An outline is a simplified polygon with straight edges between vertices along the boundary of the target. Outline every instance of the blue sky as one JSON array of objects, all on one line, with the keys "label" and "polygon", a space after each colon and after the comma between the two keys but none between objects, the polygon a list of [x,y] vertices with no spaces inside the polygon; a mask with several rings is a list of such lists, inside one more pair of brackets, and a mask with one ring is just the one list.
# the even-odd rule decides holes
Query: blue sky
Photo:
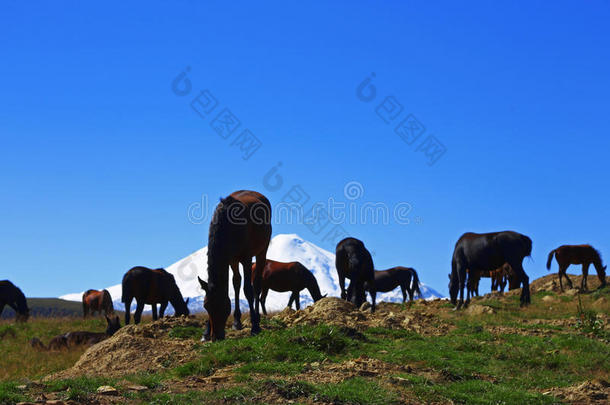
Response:
[{"label": "blue sky", "polygon": [[[189,222],[187,209],[207,197],[210,211],[218,198],[238,189],[258,189],[277,205],[292,186],[301,185],[312,201],[377,202],[393,207],[402,202],[410,204],[409,224],[344,223],[344,231],[363,240],[373,253],[377,269],[403,264],[417,268],[423,281],[444,293],[454,244],[461,233],[514,229],[533,238],[533,260],[524,262],[530,278],[542,276],[547,252],[563,243],[591,243],[610,258],[607,154],[610,147],[608,52],[610,9],[608,1],[574,2],[474,2],[469,4],[417,2],[265,2],[196,2],[90,3],[9,2],[0,15],[2,46],[0,115],[1,277],[11,279],[29,296],[52,296],[119,283],[124,272],[134,265],[166,266],[207,244],[207,225]],[[242,124],[226,141],[215,132],[210,122],[227,107]],[[331,251],[335,247],[303,224],[276,223],[274,233],[295,233]],[[395,133],[395,126],[411,113],[426,130],[411,146]],[[195,113],[189,103],[206,88],[219,104],[206,118]],[[432,134],[447,150],[432,167],[418,146]],[[234,140],[247,128],[262,144],[247,161]],[[388,124],[375,112],[389,95],[403,110]],[[376,97],[368,103],[357,98],[356,89],[373,72]],[[172,92],[172,81],[189,66],[190,93],[181,97]],[[263,178],[277,163],[284,183],[278,191],[265,186]],[[359,182],[363,195],[348,201],[343,190],[348,182]]]}]

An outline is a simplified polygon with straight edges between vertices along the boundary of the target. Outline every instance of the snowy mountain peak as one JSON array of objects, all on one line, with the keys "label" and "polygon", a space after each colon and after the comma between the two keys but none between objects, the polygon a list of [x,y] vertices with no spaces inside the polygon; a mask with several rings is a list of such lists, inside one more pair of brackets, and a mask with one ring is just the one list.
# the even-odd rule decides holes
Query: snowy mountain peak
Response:
[{"label": "snowy mountain peak", "polygon": [[[273,238],[269,247],[267,258],[274,260],[284,262],[298,261],[311,270],[318,282],[322,295],[327,294],[331,296],[341,296],[335,266],[335,255],[305,240],[296,234],[280,234]],[[202,311],[203,293],[197,280],[197,275],[207,281],[207,246],[170,265],[165,269],[174,275],[184,297],[190,297],[189,306],[192,312]],[[270,291],[267,298],[266,304],[267,310],[281,310],[286,306],[290,294]],[[116,309],[123,310],[124,306],[121,300],[121,283],[107,288],[111,295]],[[402,302],[402,294],[399,288],[391,292],[377,294],[377,301],[385,301]],[[439,298],[443,296],[434,290],[422,284],[421,290],[425,299]],[[301,305],[305,306],[313,303],[309,294],[306,290],[301,292]],[[59,298],[75,301],[81,301],[83,292],[65,295]],[[247,303],[244,298],[243,291],[240,295],[240,303],[242,310],[247,309]],[[234,294],[232,286],[229,287],[229,295],[234,301]],[[134,304],[131,311],[135,310]],[[147,305],[146,310],[151,309]]]}]

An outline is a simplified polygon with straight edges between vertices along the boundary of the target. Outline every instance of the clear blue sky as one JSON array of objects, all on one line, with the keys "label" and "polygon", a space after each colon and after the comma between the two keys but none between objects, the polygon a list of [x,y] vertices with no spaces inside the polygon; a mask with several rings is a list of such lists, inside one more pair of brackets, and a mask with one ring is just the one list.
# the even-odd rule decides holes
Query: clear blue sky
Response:
[{"label": "clear blue sky", "polygon": [[[608,152],[610,148],[609,2],[485,2],[467,4],[451,2],[321,2],[188,2],[117,2],[96,6],[74,2],[7,2],[0,14],[1,61],[0,136],[0,211],[0,278],[12,279],[29,296],[52,296],[119,283],[124,272],[134,265],[166,266],[207,244],[207,224],[190,223],[187,208],[207,194],[211,209],[219,197],[241,188],[262,190],[275,205],[292,185],[301,184],[313,201],[344,200],[344,184],[356,180],[365,192],[357,202],[411,203],[411,224],[346,224],[344,228],[372,249],[377,269],[403,264],[417,268],[424,282],[446,293],[453,244],[462,233],[513,229],[533,237],[533,260],[524,263],[531,278],[546,274],[544,263],[549,250],[563,243],[592,243],[610,259],[610,228]],[[431,167],[416,144],[409,146],[394,131],[395,124],[411,113],[427,128],[420,141],[432,133],[446,148],[446,153]],[[242,123],[228,141],[216,134],[209,123],[222,108],[229,108]],[[262,142],[262,147],[247,161],[231,142],[246,127]],[[190,108],[191,99],[206,88],[216,97],[219,106],[204,120]],[[374,111],[386,96],[393,96],[405,108],[396,121],[387,125]],[[295,233],[327,249],[334,250],[302,224],[276,224],[274,233]],[[356,87],[373,72],[377,98],[367,103],[356,97]],[[171,91],[173,79],[188,66],[192,92],[179,97]],[[262,178],[279,161],[284,185],[279,191],[266,190]]]}]

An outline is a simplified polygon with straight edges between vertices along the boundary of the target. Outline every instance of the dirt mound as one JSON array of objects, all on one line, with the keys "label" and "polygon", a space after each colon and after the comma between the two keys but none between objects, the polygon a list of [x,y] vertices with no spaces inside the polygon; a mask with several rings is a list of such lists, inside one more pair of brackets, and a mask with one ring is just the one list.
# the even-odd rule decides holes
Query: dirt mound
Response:
[{"label": "dirt mound", "polygon": [[[530,282],[530,289],[532,292],[545,291],[552,291],[557,293],[561,292],[559,282],[558,273],[553,273],[537,279]],[[597,289],[601,284],[593,269],[594,275],[589,275],[587,280],[588,288],[591,291]],[[579,290],[583,276],[579,275],[569,274],[570,279],[572,282],[574,289]],[[569,286],[564,278],[563,282],[564,292],[569,291]],[[610,276],[606,276],[607,283],[610,284]]]},{"label": "dirt mound", "polygon": [[89,348],[81,357],[73,367],[49,376],[45,379],[71,378],[83,375],[93,375],[116,376],[143,371],[153,372],[161,369],[170,368],[189,361],[196,358],[195,341],[191,339],[181,339],[171,338],[167,335],[175,326],[204,328],[204,321],[191,317],[167,317],[155,322],[136,325],[128,325],[122,328],[113,336]]},{"label": "dirt mound", "polygon": [[295,311],[288,308],[272,317],[288,326],[293,326],[301,324],[312,325],[323,323],[348,327],[358,330],[362,330],[373,327],[379,327],[395,329],[411,330],[426,335],[439,335],[447,332],[451,326],[433,321],[437,316],[428,310],[445,304],[441,300],[429,302],[419,300],[412,304],[403,305],[394,303],[382,302],[377,305],[376,312],[372,314],[369,309],[361,310],[357,308],[352,304],[344,300],[334,297],[327,297],[300,311]]},{"label": "dirt mound", "polygon": [[570,403],[587,404],[599,404],[608,403],[610,396],[610,383],[604,380],[595,380],[591,381],[587,381],[574,386],[558,388],[554,388],[544,394],[551,394]]}]

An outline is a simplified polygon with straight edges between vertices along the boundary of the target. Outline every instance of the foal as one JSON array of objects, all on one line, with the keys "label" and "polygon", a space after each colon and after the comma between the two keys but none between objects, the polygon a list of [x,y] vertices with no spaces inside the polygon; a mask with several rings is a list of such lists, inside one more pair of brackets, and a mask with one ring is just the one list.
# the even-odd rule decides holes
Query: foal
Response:
[{"label": "foal", "polygon": [[[267,315],[265,304],[269,289],[280,292],[292,292],[287,307],[290,307],[294,301],[297,310],[300,310],[300,299],[299,295],[301,290],[308,289],[315,303],[316,302],[327,295],[322,296],[315,276],[305,266],[298,262],[293,262],[285,263],[266,259],[266,263],[264,268],[259,276],[261,279],[261,292],[260,297],[255,298],[259,300],[263,314]],[[252,265],[252,279],[255,279],[257,275],[257,262]]]},{"label": "foal", "polygon": [[548,256],[547,265],[547,270],[550,270],[553,256],[554,255],[559,265],[559,279],[561,291],[563,291],[562,280],[562,276],[565,277],[571,289],[573,285],[566,272],[570,264],[582,264],[582,269],[583,277],[581,283],[581,289],[586,292],[587,288],[588,269],[591,263],[595,266],[598,277],[601,283],[600,288],[603,288],[606,284],[606,275],[605,271],[607,266],[603,266],[600,253],[590,245],[563,245],[551,251]]}]

